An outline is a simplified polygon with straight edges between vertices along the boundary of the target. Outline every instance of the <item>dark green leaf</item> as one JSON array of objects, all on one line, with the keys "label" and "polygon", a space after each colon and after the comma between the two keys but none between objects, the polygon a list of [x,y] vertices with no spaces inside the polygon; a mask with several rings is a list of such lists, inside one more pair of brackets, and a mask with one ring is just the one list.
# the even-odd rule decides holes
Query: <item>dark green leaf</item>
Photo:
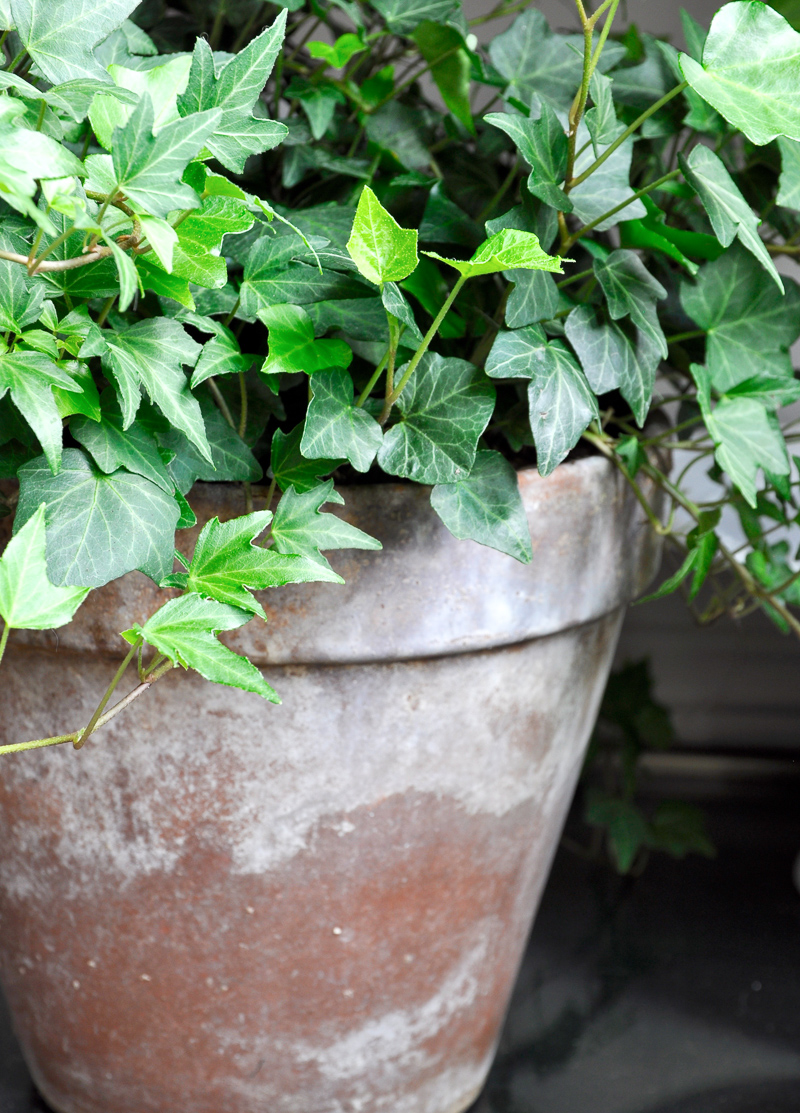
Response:
[{"label": "dark green leaf", "polygon": [[354,392],[352,379],[346,370],[336,368],[331,370],[316,372],[311,381],[312,399],[308,407],[300,449],[304,457],[315,459],[329,459],[346,458],[358,472],[366,472],[371,467],[382,441],[381,426],[365,409],[354,406]]},{"label": "dark green leaf", "polygon": [[128,471],[145,477],[171,495],[174,485],[160,454],[156,440],[145,428],[135,421],[127,429],[123,429],[122,417],[111,393],[105,392],[103,398],[104,411],[100,421],[93,421],[81,415],[70,422],[70,431],[77,441],[90,453],[100,470],[109,475],[123,468]]},{"label": "dark green leaf", "polygon": [[54,473],[59,470],[62,448],[62,426],[61,417],[53,392],[54,386],[81,394],[83,388],[50,357],[39,352],[29,351],[0,352],[0,399],[9,391],[15,404],[37,436],[47,458],[50,467]]},{"label": "dark green leaf", "polygon": [[456,0],[371,0],[372,6],[384,17],[390,30],[395,34],[406,35],[411,33],[424,21],[443,22],[457,8]]},{"label": "dark green leaf", "polygon": [[271,455],[271,470],[278,486],[284,492],[290,484],[299,494],[319,487],[321,478],[333,471],[344,461],[340,459],[307,459],[301,454],[300,445],[304,430],[302,425],[298,425],[289,434],[285,434],[278,428],[273,435]]},{"label": "dark green leaf", "polygon": [[523,157],[531,167],[531,173],[528,179],[528,188],[531,193],[549,205],[563,212],[572,212],[573,204],[561,188],[566,170],[568,151],[567,136],[553,109],[545,101],[539,119],[533,120],[523,116],[504,113],[490,113],[484,117],[485,121],[507,133],[512,139]]},{"label": "dark green leaf", "polygon": [[668,351],[664,334],[657,316],[656,301],[667,297],[667,291],[647,270],[641,260],[632,250],[616,250],[603,259],[595,259],[593,266],[594,272],[606,297],[610,316],[615,321],[627,315],[653,348],[657,348],[665,359]]},{"label": "dark green leaf", "polygon": [[464,48],[462,35],[454,29],[428,19],[420,23],[413,35],[423,57],[430,67],[430,72],[448,109],[474,134],[475,130],[469,99],[471,64],[469,54]]}]

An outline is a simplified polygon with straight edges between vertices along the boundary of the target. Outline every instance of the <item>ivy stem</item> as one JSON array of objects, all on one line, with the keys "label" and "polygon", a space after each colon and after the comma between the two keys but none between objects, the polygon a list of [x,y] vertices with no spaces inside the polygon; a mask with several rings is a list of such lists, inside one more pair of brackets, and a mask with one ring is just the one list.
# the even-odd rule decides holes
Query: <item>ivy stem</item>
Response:
[{"label": "ivy stem", "polygon": [[389,347],[376,368],[367,384],[361,393],[356,403],[356,408],[361,408],[364,404],[377,383],[387,364],[389,359]]},{"label": "ivy stem", "polygon": [[430,345],[447,313],[456,299],[461,289],[467,280],[468,276],[460,275],[449,295],[413,356],[400,380],[386,400],[389,410],[400,395],[407,384],[418,364]]},{"label": "ivy stem", "polygon": [[584,39],[584,51],[581,83],[569,113],[568,152],[567,163],[565,175],[565,184],[571,181],[575,163],[577,136],[580,123],[587,103],[592,70],[593,23],[587,18],[582,0],[575,0],[581,22]]},{"label": "ivy stem", "polygon": [[228,327],[233,320],[240,306],[241,298],[238,297],[232,308],[223,321],[224,326]]},{"label": "ivy stem", "polygon": [[567,251],[584,235],[643,196],[660,187],[666,182],[675,178],[680,175],[681,171],[677,169],[665,175],[636,192],[619,204],[598,217],[573,233],[562,246],[559,253],[562,255]]},{"label": "ivy stem", "polygon": [[671,344],[678,343],[684,341],[702,337],[706,334],[706,330],[701,329],[697,329],[671,335],[666,338],[666,343]]},{"label": "ivy stem", "polygon": [[568,192],[591,176],[646,120],[676,96],[683,92],[688,87],[688,82],[683,81],[658,100],[639,116],[583,173],[576,177],[567,177],[564,187],[565,192]]},{"label": "ivy stem", "polygon": [[481,211],[475,219],[478,224],[483,224],[488,218],[506,194],[513,183],[517,173],[518,163],[518,159],[516,156],[507,175],[494,195],[487,204]]},{"label": "ivy stem", "polygon": [[32,274],[36,272],[42,263],[52,252],[69,238],[76,229],[72,226],[60,234],[45,248],[37,258],[35,258],[29,267],[29,273]]},{"label": "ivy stem", "polygon": [[217,404],[226,421],[234,431],[237,431],[237,427],[230,410],[213,376],[210,376],[206,381]]},{"label": "ivy stem", "polygon": [[399,320],[387,311],[387,318],[389,330],[389,341],[388,358],[386,366],[385,401],[383,410],[378,422],[383,426],[388,419],[392,406],[391,398],[394,387],[394,375],[396,356],[400,335]]},{"label": "ivy stem", "polygon": [[10,630],[10,626],[5,622],[2,634],[0,637],[0,663],[2,660],[8,641]]},{"label": "ivy stem", "polygon": [[98,316],[96,324],[101,328],[103,327],[107,319],[109,313],[116,299],[116,293],[106,300]]},{"label": "ivy stem", "polygon": [[76,750],[82,747],[95,728],[104,710],[114,691],[123,677],[132,659],[138,652],[142,639],[138,638],[132,646],[130,650],[123,660],[87,726],[73,744]]},{"label": "ivy stem", "polygon": [[247,424],[248,412],[248,402],[246,382],[244,372],[239,371],[238,376],[240,391],[240,416],[238,430],[239,436],[244,439]]}]

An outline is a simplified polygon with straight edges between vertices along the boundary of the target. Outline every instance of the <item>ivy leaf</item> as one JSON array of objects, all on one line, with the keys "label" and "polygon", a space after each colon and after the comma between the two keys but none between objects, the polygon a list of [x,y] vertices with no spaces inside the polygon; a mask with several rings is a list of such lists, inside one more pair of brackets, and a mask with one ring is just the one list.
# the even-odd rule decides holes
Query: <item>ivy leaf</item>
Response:
[{"label": "ivy leaf", "polygon": [[326,271],[321,275],[316,268],[295,260],[308,257],[306,248],[298,236],[279,236],[273,239],[266,237],[257,240],[247,257],[240,293],[241,303],[237,316],[245,320],[255,320],[258,310],[291,303],[295,306],[314,304],[318,302],[351,298],[364,298],[365,284],[353,276]]},{"label": "ivy leaf", "polygon": [[632,328],[630,336],[618,323],[604,320],[592,306],[579,306],[570,313],[566,320],[566,335],[578,355],[586,377],[593,391],[599,395],[618,388],[631,406],[635,418],[640,427],[644,424],[649,410],[656,374],[661,358],[661,349],[648,334]]},{"label": "ivy leaf", "polygon": [[800,143],[781,136],[777,140],[781,155],[782,168],[779,183],[779,190],[776,201],[778,205],[800,212]]},{"label": "ivy leaf", "polygon": [[598,157],[602,150],[611,144],[625,129],[618,119],[612,93],[612,80],[596,70],[590,81],[590,90],[593,107],[586,112],[585,119],[591,138],[595,157]]},{"label": "ivy leaf", "polygon": [[[574,213],[585,223],[593,221],[631,196],[630,173],[633,150],[633,137],[621,144],[589,178],[572,189],[570,193]],[[641,200],[636,200],[597,226],[597,232],[605,231],[622,221],[636,219],[646,216],[646,210]],[[594,150],[586,146],[590,138],[588,128],[582,123],[578,130],[577,144],[579,149],[587,147],[576,159],[575,176],[581,175],[595,160]],[[608,147],[603,147],[598,154],[603,154]]]},{"label": "ivy leaf", "polygon": [[146,478],[121,470],[108,476],[95,469],[81,450],[69,448],[64,450],[61,471],[53,477],[44,457],[38,457],[19,469],[20,494],[15,526],[17,531],[35,514],[41,502],[46,503],[48,577],[54,585],[100,586],[138,567],[158,583],[170,572],[173,563],[174,535],[179,513],[175,499]]},{"label": "ivy leaf", "polygon": [[511,331],[502,330],[498,332],[486,362],[486,374],[493,378],[523,378],[530,379],[537,367],[544,368],[550,358],[550,345],[544,332],[539,326],[530,326]]},{"label": "ivy leaf", "polygon": [[55,85],[78,78],[89,77],[111,84],[107,72],[93,56],[93,48],[118,27],[136,7],[136,0],[47,0],[46,4],[39,0],[12,0],[12,11],[17,33],[30,56],[47,79]]},{"label": "ivy leaf", "polygon": [[139,220],[143,234],[158,260],[167,272],[171,272],[173,268],[173,258],[175,247],[178,241],[178,234],[173,226],[162,218],[143,214],[139,216]]},{"label": "ivy leaf", "polygon": [[302,455],[314,459],[346,458],[358,472],[368,472],[382,443],[382,431],[380,425],[365,409],[355,407],[353,397],[353,381],[346,370],[336,368],[331,370],[317,372],[310,381],[313,397],[308,407],[300,449]]},{"label": "ivy leaf", "polygon": [[479,450],[469,476],[453,484],[438,484],[431,493],[431,504],[450,532],[459,539],[470,539],[508,554],[523,563],[528,563],[533,559],[530,532],[518,485],[517,475],[511,464],[498,452]]},{"label": "ivy leaf", "polygon": [[[390,100],[366,118],[366,134],[368,139],[378,147],[394,156],[407,169],[413,171],[426,169],[430,164],[430,154],[427,148],[419,114],[410,107],[395,100]],[[365,92],[362,85],[362,97]],[[391,93],[391,86],[387,92]]]},{"label": "ivy leaf", "polygon": [[15,404],[37,436],[53,473],[59,470],[62,448],[62,422],[52,387],[58,387],[81,394],[82,388],[52,359],[43,353],[32,351],[12,351],[0,354],[0,399],[9,391]]},{"label": "ivy leaf", "polygon": [[198,361],[193,372],[190,386],[194,388],[211,377],[222,376],[246,372],[253,362],[253,356],[242,354],[238,342],[232,332],[226,327],[219,325],[217,334],[204,344]]},{"label": "ivy leaf", "polygon": [[412,35],[430,69],[430,73],[448,109],[471,133],[476,134],[469,99],[471,67],[470,56],[465,48],[462,34],[454,28],[428,19],[419,24]]},{"label": "ivy leaf", "polygon": [[[349,340],[359,340],[388,343],[388,328],[386,314],[380,297],[374,297],[365,298],[325,301],[308,304],[305,308],[312,322],[315,335],[319,336],[333,329],[343,330]],[[387,290],[391,289],[395,284],[386,284],[382,293],[385,300]]]},{"label": "ivy leaf", "polygon": [[[100,86],[100,95],[94,97],[91,103],[89,118],[96,140],[107,150],[111,151],[113,131],[115,127],[124,125],[131,113],[131,105],[135,105],[143,94],[148,94],[153,102],[154,116],[153,131],[157,132],[161,127],[177,118],[177,96],[185,88],[191,63],[190,55],[178,55],[164,64],[145,70],[130,69],[116,64],[109,65],[109,72],[118,89],[106,93],[107,86]],[[120,89],[129,91],[131,100],[120,95]]]},{"label": "ivy leaf", "polygon": [[767,375],[754,375],[726,390],[726,396],[730,398],[751,398],[761,402],[764,406],[773,411],[800,399],[800,381],[792,375],[784,377],[771,377]]},{"label": "ivy leaf", "polygon": [[530,422],[537,453],[538,470],[543,477],[549,475],[575,445],[588,424],[599,417],[597,402],[574,356],[557,340],[548,344],[548,358],[536,367],[528,388]]},{"label": "ivy leaf", "polygon": [[205,38],[198,38],[195,43],[189,79],[186,90],[178,99],[178,109],[182,117],[191,117],[205,110],[220,109],[221,116],[212,136],[207,141],[208,148],[228,171],[241,175],[248,157],[271,149],[280,143],[289,132],[284,124],[253,117],[253,108],[269,77],[283,41],[287,15],[285,10],[280,12],[273,23],[216,72],[212,50]]},{"label": "ivy leaf", "polygon": [[284,491],[291,485],[299,494],[311,490],[319,486],[321,478],[335,470],[343,461],[339,459],[307,459],[301,453],[300,446],[305,427],[300,423],[287,435],[277,428],[273,436],[271,450],[271,472],[279,488]]},{"label": "ivy leaf", "polygon": [[800,36],[782,16],[764,3],[745,1],[727,4],[715,14],[705,43],[701,64],[685,54],[680,55],[680,65],[685,78],[696,92],[715,108],[726,120],[758,146],[765,145],[781,134],[800,140]]},{"label": "ivy leaf", "polygon": [[491,63],[518,93],[529,98],[531,93],[542,94],[563,109],[568,109],[581,82],[582,64],[580,36],[553,35],[542,12],[534,9],[519,16],[508,30],[494,38],[489,48]]},{"label": "ivy leaf", "polygon": [[246,515],[221,524],[216,516],[208,522],[199,535],[189,569],[186,590],[253,613],[267,621],[263,606],[249,593],[287,584],[321,581],[344,583],[340,576],[318,563],[297,555],[288,555],[254,545],[254,541],[264,530],[272,518],[271,512],[266,510]]},{"label": "ivy leaf", "polygon": [[[18,334],[38,320],[42,309],[46,294],[46,286],[36,279],[28,279],[24,266],[7,260],[0,260],[0,329]],[[14,245],[14,250],[23,244]]]},{"label": "ivy leaf", "polygon": [[398,286],[392,282],[386,282],[381,291],[381,299],[384,309],[404,325],[408,333],[417,343],[421,343],[423,339],[422,334],[416,323],[412,310]]},{"label": "ivy leaf", "polygon": [[201,206],[182,221],[177,228],[178,240],[174,250],[173,274],[195,284],[208,288],[222,288],[227,281],[227,268],[224,256],[216,253],[225,236],[241,235],[253,226],[255,219],[245,203],[236,198],[214,195],[204,199]]},{"label": "ivy leaf", "polygon": [[286,305],[276,305],[269,308],[259,309],[257,316],[269,329],[269,350],[261,369],[266,374],[303,372],[310,375],[330,367],[348,367],[352,359],[352,349],[342,340],[315,340],[312,322],[307,312],[300,306]]},{"label": "ivy leaf", "polygon": [[706,146],[699,144],[692,151],[687,161],[680,155],[681,168],[687,181],[698,193],[711,222],[715,234],[722,245],[727,248],[737,236],[743,246],[755,256],[783,292],[783,283],[758,233],[758,219],[737,187],[721,160]]},{"label": "ivy leaf", "polygon": [[103,409],[99,422],[83,416],[76,417],[70,423],[70,431],[77,441],[89,452],[99,469],[106,474],[111,474],[123,468],[128,471],[145,477],[169,494],[173,493],[174,485],[160,454],[156,440],[140,423],[136,421],[124,430],[121,415],[111,392],[105,391],[102,399]]},{"label": "ivy leaf", "polygon": [[344,502],[335,492],[332,479],[308,491],[299,493],[291,485],[285,490],[276,509],[272,525],[272,535],[275,551],[285,554],[297,554],[330,570],[330,566],[320,550],[353,548],[371,550],[378,550],[383,547],[379,541],[330,513],[321,513],[321,507],[327,502]]},{"label": "ivy leaf", "polygon": [[527,269],[563,273],[562,259],[547,254],[541,247],[537,236],[532,233],[510,229],[503,229],[492,236],[479,247],[470,260],[466,261],[445,258],[433,252],[423,253],[456,269],[466,278],[499,272],[509,269]]},{"label": "ivy leaf", "polygon": [[187,165],[202,148],[220,120],[220,111],[197,112],[187,119],[178,119],[162,127],[157,136],[153,135],[154,115],[153,103],[148,93],[144,93],[125,125],[114,129],[112,144],[112,157],[117,186],[135,205],[139,205],[154,216],[165,217],[176,208],[191,208],[199,205],[199,198],[193,189],[182,182],[181,177]]},{"label": "ivy leaf", "polygon": [[444,357],[427,352],[397,401],[403,419],[385,433],[378,455],[378,463],[387,474],[403,476],[421,483],[453,483],[469,474],[473,466],[478,441],[491,417],[495,399],[494,387],[482,372],[464,360]]},{"label": "ivy leaf", "polygon": [[273,703],[280,703],[279,698],[256,667],[246,658],[235,653],[220,643],[216,636],[219,632],[234,630],[250,621],[251,613],[192,593],[169,601],[151,616],[143,627],[137,623],[121,635],[133,645],[140,638],[170,659],[185,668],[193,668],[207,680],[253,692]]},{"label": "ivy leaf", "polygon": [[776,419],[758,402],[749,398],[722,399],[706,419],[706,425],[716,444],[715,458],[720,467],[729,475],[751,507],[755,507],[757,501],[756,478],[759,467],[777,476],[789,474],[790,468],[785,443]]},{"label": "ivy leaf", "polygon": [[346,33],[339,36],[333,44],[328,43],[321,40],[313,40],[307,43],[307,49],[311,57],[317,59],[322,59],[334,69],[341,69],[356,55],[365,51],[367,47],[361,36],[353,33]]},{"label": "ivy leaf", "polygon": [[392,34],[407,35],[414,31],[423,21],[444,22],[457,6],[455,0],[371,0],[371,6],[383,16]]},{"label": "ivy leaf", "polygon": [[483,117],[485,121],[502,130],[512,138],[520,153],[532,168],[528,180],[529,192],[557,210],[568,213],[573,209],[572,203],[561,187],[566,173],[568,150],[567,136],[553,109],[545,102],[538,120],[529,119],[523,116],[504,113],[491,113]]},{"label": "ivy leaf", "polygon": [[786,292],[782,298],[773,282],[750,254],[737,245],[725,252],[719,259],[704,266],[694,283],[683,282],[680,291],[680,300],[685,311],[706,333],[706,363],[713,385],[720,391],[726,391],[756,373],[770,377],[793,375],[788,350],[800,334],[800,292],[794,281],[786,280]]},{"label": "ivy leaf", "polygon": [[194,366],[202,349],[185,331],[182,325],[169,318],[158,317],[140,321],[120,332],[108,332],[106,337],[107,351],[103,356],[103,367],[115,383],[123,417],[123,428],[129,427],[138,409],[143,388],[169,421],[189,439],[209,462],[212,458],[198,402],[191,393],[182,365]]},{"label": "ivy leaf", "polygon": [[337,105],[346,103],[346,98],[337,88],[329,84],[314,84],[302,78],[293,78],[285,90],[285,95],[288,100],[298,100],[308,120],[313,138],[317,140],[322,139],[333,119]]},{"label": "ivy leaf", "polygon": [[668,350],[666,340],[658,318],[655,302],[667,298],[667,291],[647,270],[638,256],[632,251],[623,249],[611,252],[605,259],[595,259],[593,266],[594,272],[606,297],[610,316],[614,321],[629,315],[634,325],[641,331],[653,347],[659,350],[663,358],[667,358]]},{"label": "ivy leaf", "polygon": [[385,282],[398,282],[408,277],[417,266],[417,231],[413,229],[403,229],[383,206],[369,186],[364,186],[357,207],[351,234],[347,244],[347,250],[361,274],[371,282],[380,285]]},{"label": "ivy leaf", "polygon": [[68,623],[89,592],[89,587],[56,587],[48,580],[45,553],[45,506],[41,503],[36,511],[9,542],[0,558],[0,614],[7,627],[14,629],[55,629]]}]

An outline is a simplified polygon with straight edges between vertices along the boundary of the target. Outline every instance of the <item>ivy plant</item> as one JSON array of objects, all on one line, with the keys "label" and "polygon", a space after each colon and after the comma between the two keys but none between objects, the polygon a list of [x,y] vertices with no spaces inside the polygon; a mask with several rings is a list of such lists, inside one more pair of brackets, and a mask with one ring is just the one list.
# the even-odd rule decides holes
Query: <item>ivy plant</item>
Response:
[{"label": "ivy plant", "polygon": [[[331,512],[352,483],[397,480],[428,485],[432,507],[449,530],[526,562],[533,556],[515,472],[530,465],[546,476],[571,455],[600,452],[625,476],[653,527],[679,554],[679,568],[655,594],[682,588],[701,621],[762,608],[784,629],[800,633],[800,592],[792,536],[798,517],[795,432],[782,410],[800,397],[788,350],[800,334],[800,296],[790,268],[800,249],[800,35],[779,11],[755,0],[735,0],[720,9],[707,31],[683,12],[684,48],[620,25],[620,0],[576,4],[575,29],[555,32],[529,3],[507,0],[468,23],[457,0],[204,0],[0,1],[0,507],[14,527],[0,561],[0,658],[13,631],[67,624],[90,590],[137,569],[164,591],[162,607],[123,633],[128,652],[88,724],[66,734],[8,745],[5,752],[71,741],[77,746],[176,665],[275,701],[256,666],[219,643],[217,634],[266,617],[253,592],[290,583],[340,580],[323,553],[381,545]],[[191,491],[197,480],[240,486],[243,515],[206,524],[192,550],[181,532],[195,525]],[[113,693],[134,661],[140,685],[109,708]],[[724,513],[742,523],[740,549],[719,528]],[[698,465],[707,471],[703,495],[691,480]]]}]

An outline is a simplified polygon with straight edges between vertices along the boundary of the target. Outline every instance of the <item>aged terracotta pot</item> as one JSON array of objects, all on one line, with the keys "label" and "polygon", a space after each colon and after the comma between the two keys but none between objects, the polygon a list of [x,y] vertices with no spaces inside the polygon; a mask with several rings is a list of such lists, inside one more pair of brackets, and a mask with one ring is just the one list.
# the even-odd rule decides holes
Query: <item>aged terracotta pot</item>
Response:
[{"label": "aged terracotta pot", "polygon": [[[559,467],[547,481],[528,471],[519,476],[536,554],[530,566],[449,535],[431,510],[426,490],[403,484],[347,489],[344,516],[384,541],[385,551],[333,554],[348,584],[292,587],[263,595],[271,625],[251,623],[228,642],[250,653],[284,699],[281,706],[174,671],[78,754],[66,746],[1,759],[0,956],[3,984],[28,1064],[46,1100],[65,1113],[459,1113],[475,1099],[489,1067],[520,958],[568,806],[611,660],[624,606],[656,570],[656,546],[623,482],[604,459],[588,458]],[[142,575],[132,574],[94,593],[72,626],[56,633],[14,636],[4,667],[2,740],[9,743],[85,723],[125,647],[116,633],[153,611],[158,593]],[[243,512],[238,489],[209,486],[194,489],[200,520]]]}]

